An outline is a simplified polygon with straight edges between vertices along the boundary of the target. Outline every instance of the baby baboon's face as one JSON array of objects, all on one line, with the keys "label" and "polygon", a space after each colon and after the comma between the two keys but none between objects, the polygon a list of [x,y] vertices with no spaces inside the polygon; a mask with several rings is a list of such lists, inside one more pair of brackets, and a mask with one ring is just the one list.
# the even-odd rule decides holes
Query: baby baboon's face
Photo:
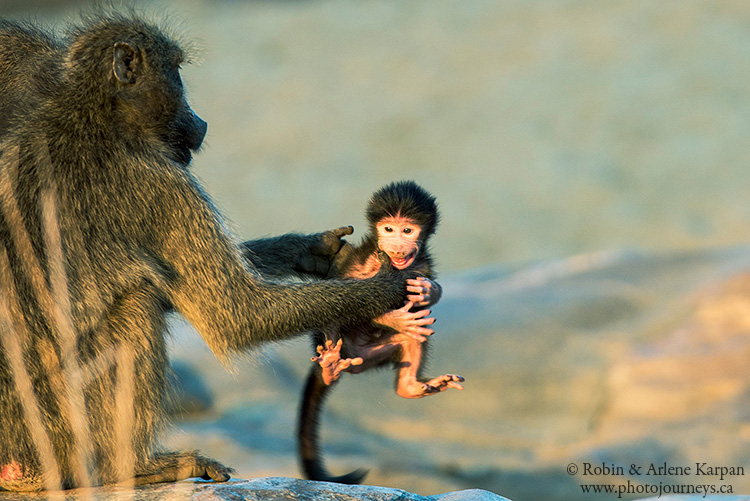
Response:
[{"label": "baby baboon's face", "polygon": [[407,268],[415,261],[420,249],[422,228],[417,223],[410,219],[399,216],[382,218],[376,225],[378,237],[378,247],[388,255],[393,266],[400,270]]}]

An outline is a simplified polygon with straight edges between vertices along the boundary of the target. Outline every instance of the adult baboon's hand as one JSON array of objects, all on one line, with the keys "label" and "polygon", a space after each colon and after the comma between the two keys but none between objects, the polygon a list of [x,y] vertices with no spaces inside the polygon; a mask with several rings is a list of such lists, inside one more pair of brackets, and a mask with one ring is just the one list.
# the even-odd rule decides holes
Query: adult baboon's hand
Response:
[{"label": "adult baboon's hand", "polygon": [[328,276],[332,265],[337,258],[343,247],[350,245],[342,237],[352,234],[354,229],[352,226],[343,226],[334,229],[311,235],[310,236],[311,241],[308,254],[303,253],[295,266],[295,270],[304,273],[318,275],[322,277]]}]

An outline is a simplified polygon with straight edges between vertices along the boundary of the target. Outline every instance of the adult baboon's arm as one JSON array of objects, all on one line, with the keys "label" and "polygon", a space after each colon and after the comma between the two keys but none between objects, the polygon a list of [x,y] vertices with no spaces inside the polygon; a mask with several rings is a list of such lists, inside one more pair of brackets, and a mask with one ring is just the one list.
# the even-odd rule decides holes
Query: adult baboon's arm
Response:
[{"label": "adult baboon's arm", "polygon": [[240,245],[243,257],[249,261],[264,278],[282,278],[291,276],[323,278],[327,276],[332,262],[344,243],[343,237],[351,234],[354,229],[350,226],[344,226],[335,229],[308,235],[290,233],[279,236],[252,240],[244,242]]},{"label": "adult baboon's arm", "polygon": [[204,338],[215,353],[221,355],[230,350],[244,350],[261,342],[286,339],[313,328],[319,328],[335,322],[364,322],[404,303],[406,276],[393,270],[390,265],[382,267],[384,271],[368,280],[332,280],[294,285],[274,283],[249,270],[238,249],[226,234],[217,213],[190,174],[183,170],[154,170],[142,177],[158,195],[149,198],[151,206],[145,211],[157,218],[151,223],[161,230],[150,233],[158,238],[151,252],[172,271],[168,288],[169,298],[174,307],[185,316]]}]

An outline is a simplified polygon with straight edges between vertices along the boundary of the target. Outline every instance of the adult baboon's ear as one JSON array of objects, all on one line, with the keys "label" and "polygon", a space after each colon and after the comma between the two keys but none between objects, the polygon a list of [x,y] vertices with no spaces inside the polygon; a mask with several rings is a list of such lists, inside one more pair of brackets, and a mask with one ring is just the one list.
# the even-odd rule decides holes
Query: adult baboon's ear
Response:
[{"label": "adult baboon's ear", "polygon": [[140,50],[137,47],[126,42],[117,42],[114,46],[113,71],[116,78],[121,82],[127,84],[134,84],[142,66],[142,58]]}]

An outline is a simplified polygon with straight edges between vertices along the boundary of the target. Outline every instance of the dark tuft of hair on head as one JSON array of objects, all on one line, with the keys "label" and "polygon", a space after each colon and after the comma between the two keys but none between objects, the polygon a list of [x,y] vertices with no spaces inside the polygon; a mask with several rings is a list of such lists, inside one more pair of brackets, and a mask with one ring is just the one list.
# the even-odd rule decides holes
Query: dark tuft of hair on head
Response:
[{"label": "dark tuft of hair on head", "polygon": [[399,216],[408,218],[420,225],[425,237],[434,233],[439,220],[439,216],[436,198],[412,180],[391,183],[383,187],[373,194],[366,209],[366,215],[369,225],[373,228],[376,223],[386,217],[394,217]]}]

